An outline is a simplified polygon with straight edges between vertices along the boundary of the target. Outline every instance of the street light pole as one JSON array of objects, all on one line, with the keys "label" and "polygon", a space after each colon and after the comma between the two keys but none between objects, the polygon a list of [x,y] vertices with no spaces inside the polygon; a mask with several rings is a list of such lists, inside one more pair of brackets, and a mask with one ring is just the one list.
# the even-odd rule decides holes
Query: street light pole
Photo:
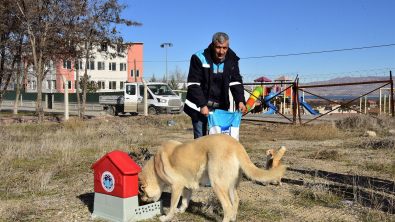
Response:
[{"label": "street light pole", "polygon": [[167,71],[167,46],[171,47],[174,45],[171,43],[164,43],[160,45],[163,49],[165,45],[166,47],[166,84],[168,84]]}]

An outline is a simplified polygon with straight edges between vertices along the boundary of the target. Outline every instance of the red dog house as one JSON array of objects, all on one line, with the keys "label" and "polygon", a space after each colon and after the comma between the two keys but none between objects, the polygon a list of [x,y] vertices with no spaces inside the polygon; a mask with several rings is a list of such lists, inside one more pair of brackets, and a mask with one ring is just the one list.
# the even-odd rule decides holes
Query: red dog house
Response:
[{"label": "red dog house", "polygon": [[94,190],[95,192],[118,197],[122,198],[126,198],[138,195],[138,173],[141,172],[141,168],[124,152],[120,151],[114,151],[109,153],[104,156],[91,167],[91,169],[94,169]]}]

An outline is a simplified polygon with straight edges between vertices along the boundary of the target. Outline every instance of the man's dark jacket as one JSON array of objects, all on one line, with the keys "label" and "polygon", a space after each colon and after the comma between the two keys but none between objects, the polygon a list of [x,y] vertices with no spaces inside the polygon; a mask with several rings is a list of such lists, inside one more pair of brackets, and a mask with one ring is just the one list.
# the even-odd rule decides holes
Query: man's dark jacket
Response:
[{"label": "man's dark jacket", "polygon": [[[196,121],[200,118],[200,108],[206,106],[209,99],[214,73],[213,68],[212,50],[210,46],[204,50],[202,50],[193,55],[190,62],[190,67],[187,81],[188,83],[188,89],[184,108],[184,112]],[[245,103],[244,92],[241,76],[239,70],[238,62],[240,58],[229,48],[227,52],[224,61],[221,62],[224,63],[221,90],[224,95],[224,101],[220,101],[222,109],[228,110],[230,106],[229,95],[229,87],[237,106],[239,102]]]}]

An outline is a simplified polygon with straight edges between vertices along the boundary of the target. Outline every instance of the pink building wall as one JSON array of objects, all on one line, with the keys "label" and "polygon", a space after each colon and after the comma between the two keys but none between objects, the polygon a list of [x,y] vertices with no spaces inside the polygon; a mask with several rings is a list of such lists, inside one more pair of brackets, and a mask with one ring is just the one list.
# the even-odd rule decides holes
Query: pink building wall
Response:
[{"label": "pink building wall", "polygon": [[75,89],[74,71],[74,61],[73,59],[69,59],[71,60],[71,69],[63,69],[63,60],[56,60],[56,92],[60,93],[64,93],[63,82],[62,75],[64,74],[66,78],[66,81],[71,81],[72,84],[71,85],[72,88],[67,91],[70,93],[74,93]]},{"label": "pink building wall", "polygon": [[137,77],[137,82],[141,82],[141,77],[143,77],[143,43],[139,42],[137,43],[130,43],[129,47],[128,45],[127,58],[127,66],[128,74],[127,81],[130,82],[135,82],[135,77],[132,78],[131,75],[131,70],[134,70],[134,61],[136,61],[136,70],[140,70],[140,75],[141,76]]}]

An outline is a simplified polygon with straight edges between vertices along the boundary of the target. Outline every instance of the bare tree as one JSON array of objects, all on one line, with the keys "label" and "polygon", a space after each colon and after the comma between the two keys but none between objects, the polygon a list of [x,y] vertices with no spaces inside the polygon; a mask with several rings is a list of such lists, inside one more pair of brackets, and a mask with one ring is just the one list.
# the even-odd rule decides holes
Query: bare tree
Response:
[{"label": "bare tree", "polygon": [[68,40],[63,37],[67,35],[67,30],[64,25],[70,16],[75,13],[78,0],[14,0],[18,10],[14,13],[19,19],[22,25],[26,30],[26,37],[30,44],[31,54],[34,66],[35,75],[37,79],[37,100],[36,113],[38,116],[38,122],[43,122],[44,118],[44,112],[42,102],[42,82],[45,77],[44,67],[44,63],[48,60],[61,55],[66,55],[65,50],[67,47]]},{"label": "bare tree", "polygon": [[174,90],[178,90],[180,88],[179,85],[181,83],[185,83],[187,74],[185,73],[187,72],[182,72],[182,70],[176,65],[175,69],[174,70],[170,70],[170,79],[169,86]]},{"label": "bare tree", "polygon": [[[140,26],[143,24],[121,18],[121,12],[129,6],[123,4],[119,4],[117,0],[92,0],[85,4],[84,5],[84,12],[87,12],[82,17],[78,24],[78,31],[79,45],[81,58],[85,58],[84,75],[81,79],[83,97],[82,95],[82,104],[80,104],[79,97],[79,84],[77,84],[78,112],[79,118],[83,118],[85,110],[86,100],[86,95],[88,88],[88,80],[89,78],[87,72],[88,63],[90,59],[94,58],[95,54],[92,54],[92,50],[100,44],[106,44],[107,47],[115,48],[124,47],[123,40],[120,36],[120,32],[117,30],[117,26],[121,24],[129,26]],[[123,56],[117,49],[115,53],[111,53],[107,50],[107,55],[111,58],[117,56]],[[77,74],[77,80],[80,78]]]},{"label": "bare tree", "polygon": [[[20,22],[15,13],[17,8],[14,3],[14,1],[7,0],[3,0],[0,4],[0,17],[3,22],[1,23],[0,28],[0,85],[5,89],[12,85],[16,80],[21,73],[21,67],[23,67],[23,62],[22,55],[26,49],[25,34],[25,30],[20,26]],[[7,90],[3,90],[2,94],[0,97],[0,106],[2,103],[2,101]]]},{"label": "bare tree", "polygon": [[187,75],[186,72],[182,72],[182,70],[176,65],[174,70],[170,70],[170,74],[172,77],[173,75],[175,79],[178,83],[185,82],[186,80]]},{"label": "bare tree", "polygon": [[[57,60],[74,58],[74,68],[79,69],[82,67],[77,66],[79,59],[85,58],[85,65],[84,76],[81,78],[83,97],[80,105],[79,88],[80,84],[76,84],[77,88],[77,96],[79,108],[79,116],[81,119],[84,115],[88,85],[87,64],[90,58],[94,56],[91,52],[95,44],[106,42],[111,47],[119,46],[122,42],[119,31],[117,29],[117,25],[122,24],[129,26],[140,26],[140,23],[127,20],[121,18],[120,13],[128,6],[123,4],[119,4],[117,0],[16,0],[14,14],[26,32],[26,38],[29,42],[31,58],[34,69],[34,73],[37,80],[37,103],[36,112],[39,122],[43,122],[44,116],[42,101],[42,83],[46,75],[46,71],[43,64],[49,60]],[[79,73],[77,70],[76,83],[80,80]],[[117,56],[117,53],[109,54],[109,57]]]}]

